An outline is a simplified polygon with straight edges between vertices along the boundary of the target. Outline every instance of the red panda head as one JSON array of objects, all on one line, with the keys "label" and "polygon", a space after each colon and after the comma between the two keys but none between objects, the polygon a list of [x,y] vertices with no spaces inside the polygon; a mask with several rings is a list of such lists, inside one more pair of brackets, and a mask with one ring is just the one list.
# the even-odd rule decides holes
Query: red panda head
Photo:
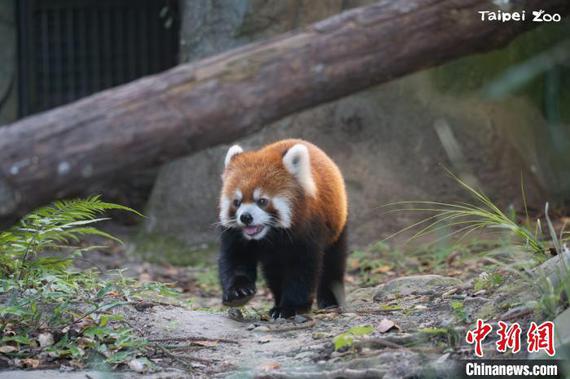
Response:
[{"label": "red panda head", "polygon": [[220,202],[220,212],[219,217],[221,225],[227,228],[234,228],[241,229],[244,238],[258,240],[263,239],[274,228],[290,229],[299,217],[299,203],[306,195],[314,196],[316,189],[311,173],[309,150],[305,145],[299,143],[290,147],[263,149],[258,151],[244,152],[242,148],[237,145],[232,146],[226,154],[224,175],[222,175],[223,185]]}]

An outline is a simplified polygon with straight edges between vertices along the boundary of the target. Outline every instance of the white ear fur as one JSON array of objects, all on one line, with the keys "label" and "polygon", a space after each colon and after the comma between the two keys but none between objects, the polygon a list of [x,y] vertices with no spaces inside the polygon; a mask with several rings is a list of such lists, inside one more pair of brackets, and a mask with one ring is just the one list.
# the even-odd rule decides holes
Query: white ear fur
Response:
[{"label": "white ear fur", "polygon": [[283,163],[285,167],[297,180],[307,194],[314,197],[316,193],[316,186],[312,176],[310,161],[310,156],[308,148],[302,144],[296,144],[287,151],[283,157]]},{"label": "white ear fur", "polygon": [[224,163],[225,163],[225,167],[227,167],[231,160],[234,156],[243,152],[243,149],[238,145],[232,145],[227,152]]}]

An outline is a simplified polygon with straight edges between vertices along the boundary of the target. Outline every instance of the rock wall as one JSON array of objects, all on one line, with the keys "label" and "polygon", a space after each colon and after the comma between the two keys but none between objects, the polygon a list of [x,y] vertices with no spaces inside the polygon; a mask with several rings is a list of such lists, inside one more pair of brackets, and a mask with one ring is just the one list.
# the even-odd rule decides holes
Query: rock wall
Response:
[{"label": "rock wall", "polygon": [[17,116],[17,44],[15,14],[15,2],[11,0],[2,0],[0,3],[0,81],[0,125],[6,124],[16,120]]},{"label": "rock wall", "polygon": [[[465,199],[465,195],[445,172],[444,166],[481,187],[504,206],[520,199],[520,175],[523,171],[531,205],[542,206],[541,176],[536,154],[518,145],[511,136],[518,133],[501,126],[506,124],[532,128],[538,123],[545,123],[540,113],[524,96],[497,102],[488,102],[470,93],[459,95],[437,87],[439,71],[430,70],[288,117],[239,142],[246,148],[255,148],[281,138],[304,138],[318,145],[330,154],[344,172],[350,199],[351,238],[353,245],[362,245],[381,238],[411,222],[410,216],[403,214],[387,214],[382,206],[390,202],[406,200],[439,200]],[[202,0],[185,2],[182,48],[185,59],[195,59],[302,26],[364,2],[338,1],[266,1],[246,0],[223,2]],[[168,164],[161,169],[147,208],[148,219],[144,228],[147,235],[157,234],[192,244],[215,242],[216,234],[214,227],[223,160],[227,146],[220,146]]]}]

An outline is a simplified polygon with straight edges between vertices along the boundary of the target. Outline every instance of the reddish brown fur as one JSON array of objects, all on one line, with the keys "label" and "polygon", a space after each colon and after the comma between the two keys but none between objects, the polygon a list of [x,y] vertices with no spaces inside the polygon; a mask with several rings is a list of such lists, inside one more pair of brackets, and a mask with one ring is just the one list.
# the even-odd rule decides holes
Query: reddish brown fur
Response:
[{"label": "reddish brown fur", "polygon": [[[223,174],[224,183],[221,194],[231,199],[235,191],[239,188],[243,195],[243,202],[253,202],[253,190],[259,188],[270,197],[278,195],[288,197],[292,203],[293,213],[293,227],[302,225],[308,220],[322,220],[328,231],[329,237],[327,243],[332,243],[337,240],[347,221],[347,198],[342,174],[334,162],[321,150],[316,146],[308,142],[297,139],[287,139],[266,146],[260,150],[244,152],[234,156]],[[317,190],[315,197],[305,195],[301,186],[283,165],[282,159],[287,150],[297,144],[302,144],[308,147],[312,174]]]}]

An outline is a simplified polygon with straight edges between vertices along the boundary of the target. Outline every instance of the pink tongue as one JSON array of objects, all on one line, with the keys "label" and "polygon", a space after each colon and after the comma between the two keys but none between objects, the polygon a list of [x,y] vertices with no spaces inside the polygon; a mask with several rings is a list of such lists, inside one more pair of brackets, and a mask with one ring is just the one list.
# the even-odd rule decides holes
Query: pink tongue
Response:
[{"label": "pink tongue", "polygon": [[244,228],[244,231],[249,235],[255,234],[258,230],[259,227],[257,226],[248,226]]}]

